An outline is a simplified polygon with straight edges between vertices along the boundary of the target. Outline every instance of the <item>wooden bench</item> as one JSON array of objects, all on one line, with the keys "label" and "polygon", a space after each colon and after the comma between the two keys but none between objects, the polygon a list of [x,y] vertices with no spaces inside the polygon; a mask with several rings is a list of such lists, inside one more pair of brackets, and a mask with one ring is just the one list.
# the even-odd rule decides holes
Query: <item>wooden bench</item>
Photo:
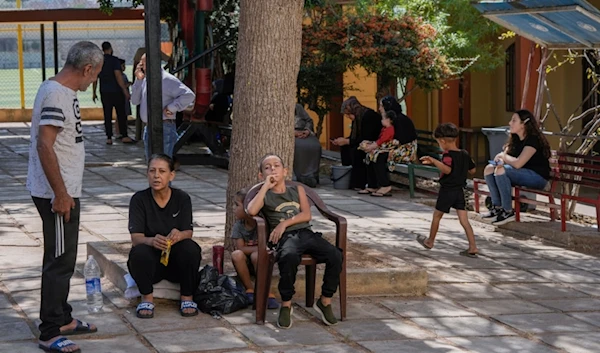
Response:
[{"label": "wooden bench", "polygon": [[[542,190],[532,189],[520,186],[514,186],[515,216],[517,222],[520,222],[521,204],[530,204],[548,207],[550,210],[550,217],[551,221],[556,220],[556,210],[561,209],[561,231],[566,231],[566,224],[567,212],[566,205],[568,200],[573,200],[595,206],[597,222],[600,232],[600,157],[588,156],[570,153],[552,151],[551,163],[552,167],[549,190]],[[597,198],[581,196],[573,196],[563,193],[561,189],[563,183],[585,186],[599,191]],[[484,179],[473,179],[475,210],[478,214],[480,210],[479,201],[479,195],[490,195],[489,191],[481,190],[478,186],[487,184]],[[540,201],[528,198],[521,195],[526,192],[547,197],[549,201]],[[555,199],[561,199],[560,205],[556,203]]]},{"label": "wooden bench", "polygon": [[[268,241],[268,231],[266,220],[259,215],[254,217],[257,223],[258,251],[258,262],[256,271],[255,294],[256,324],[264,325],[266,314],[268,295],[270,289],[272,273],[275,260],[275,253],[267,247]],[[296,182],[286,181],[286,186],[293,186],[302,185],[305,189],[308,200],[311,206],[315,206],[322,215],[329,220],[335,223],[336,227],[336,242],[335,246],[342,250],[343,255],[339,286],[340,308],[340,316],[341,320],[345,320],[346,316],[346,265],[347,222],[345,218],[330,211],[315,191],[304,185]],[[307,254],[303,254],[300,265],[305,265],[306,307],[312,307],[314,303],[315,295],[317,261]],[[250,188],[244,201],[244,209],[247,209],[249,203],[256,195],[264,183],[260,183]]]}]

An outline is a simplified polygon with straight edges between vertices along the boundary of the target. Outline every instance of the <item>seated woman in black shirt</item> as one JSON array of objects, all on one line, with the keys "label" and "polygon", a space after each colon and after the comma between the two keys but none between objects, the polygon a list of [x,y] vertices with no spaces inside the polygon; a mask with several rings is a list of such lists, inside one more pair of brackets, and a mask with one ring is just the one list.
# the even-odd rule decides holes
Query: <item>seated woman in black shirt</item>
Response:
[{"label": "seated woman in black shirt", "polygon": [[[193,302],[193,292],[198,284],[198,272],[201,260],[201,249],[197,243],[192,240],[192,206],[190,196],[182,190],[171,188],[169,184],[175,176],[173,159],[163,154],[155,154],[149,159],[147,174],[150,187],[134,194],[130,202],[129,215],[129,228],[133,246],[129,254],[128,268],[140,291],[142,299],[136,310],[137,318],[150,318],[154,317],[153,285],[164,279],[181,284],[181,299],[180,312],[182,316],[194,316],[198,314],[197,304]],[[161,254],[170,247],[167,265],[161,264]]]},{"label": "seated woman in black shirt", "polygon": [[493,160],[484,170],[484,176],[490,192],[493,207],[489,213],[483,215],[484,218],[493,218],[492,225],[502,225],[515,220],[515,215],[512,205],[512,184],[541,190],[545,188],[550,178],[550,167],[549,163],[550,153],[549,145],[532,113],[527,110],[518,110],[512,117],[509,123],[511,136],[504,151],[496,155]]}]

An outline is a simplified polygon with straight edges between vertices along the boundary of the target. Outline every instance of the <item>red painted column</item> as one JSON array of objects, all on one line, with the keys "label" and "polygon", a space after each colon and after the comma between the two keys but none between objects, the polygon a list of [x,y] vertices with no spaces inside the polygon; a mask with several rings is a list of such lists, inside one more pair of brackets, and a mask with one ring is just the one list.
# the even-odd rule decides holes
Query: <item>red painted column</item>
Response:
[{"label": "red painted column", "polygon": [[[518,110],[522,105],[522,100],[524,87],[526,76],[528,60],[532,44],[535,45],[532,41],[517,35],[515,43],[515,52],[516,62],[515,75],[516,89],[515,106]],[[529,85],[524,106],[527,109],[533,112],[538,79],[539,75],[537,70],[541,62],[541,57],[540,48],[536,48],[534,52],[533,60],[531,65]]]},{"label": "red painted column", "polygon": [[439,91],[439,123],[452,123],[459,127],[459,80],[450,80],[445,83],[447,88],[443,89]]}]

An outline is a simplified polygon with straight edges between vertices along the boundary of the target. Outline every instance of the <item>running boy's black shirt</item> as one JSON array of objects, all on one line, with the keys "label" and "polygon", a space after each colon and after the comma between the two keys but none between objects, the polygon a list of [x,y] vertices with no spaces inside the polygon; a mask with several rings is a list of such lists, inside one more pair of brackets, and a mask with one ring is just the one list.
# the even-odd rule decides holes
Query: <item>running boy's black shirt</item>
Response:
[{"label": "running boy's black shirt", "polygon": [[475,168],[475,164],[466,150],[459,150],[455,151],[451,150],[449,151],[445,151],[442,156],[442,162],[452,168],[450,174],[442,174],[439,181],[443,188],[462,188],[466,186],[466,181],[469,170]]},{"label": "running boy's black shirt", "polygon": [[152,191],[149,187],[148,189],[136,192],[131,199],[129,210],[129,229],[130,233],[142,233],[147,237],[153,237],[158,234],[167,236],[173,228],[183,231],[193,229],[192,218],[192,208],[191,199],[189,195],[180,189],[172,188],[172,194],[170,199],[166,206],[162,208],[156,203],[152,195]]},{"label": "running boy's black shirt", "polygon": [[526,146],[530,146],[536,150],[535,154],[521,167],[532,170],[547,180],[550,178],[550,166],[548,158],[545,157],[543,153],[543,147],[537,138],[533,136],[526,136],[524,140],[520,140],[519,138],[514,139],[516,140],[508,154],[512,156],[517,158],[521,154],[523,150]]}]

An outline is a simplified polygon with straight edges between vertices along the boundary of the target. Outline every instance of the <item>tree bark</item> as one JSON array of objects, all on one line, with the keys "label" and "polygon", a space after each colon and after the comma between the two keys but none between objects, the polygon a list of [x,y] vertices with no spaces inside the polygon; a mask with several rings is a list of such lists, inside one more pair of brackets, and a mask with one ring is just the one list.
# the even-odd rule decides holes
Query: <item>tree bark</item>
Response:
[{"label": "tree bark", "polygon": [[232,142],[230,150],[229,177],[227,192],[227,208],[225,242],[225,247],[231,249],[230,233],[234,220],[232,205],[235,193],[242,188],[249,188],[258,182],[258,165],[261,157],[268,153],[274,153],[280,156],[290,170],[287,176],[291,176],[291,167],[293,163],[294,139],[294,111],[296,99],[296,87],[301,55],[302,15],[304,0],[240,0],[239,34],[237,51],[233,113]]}]

